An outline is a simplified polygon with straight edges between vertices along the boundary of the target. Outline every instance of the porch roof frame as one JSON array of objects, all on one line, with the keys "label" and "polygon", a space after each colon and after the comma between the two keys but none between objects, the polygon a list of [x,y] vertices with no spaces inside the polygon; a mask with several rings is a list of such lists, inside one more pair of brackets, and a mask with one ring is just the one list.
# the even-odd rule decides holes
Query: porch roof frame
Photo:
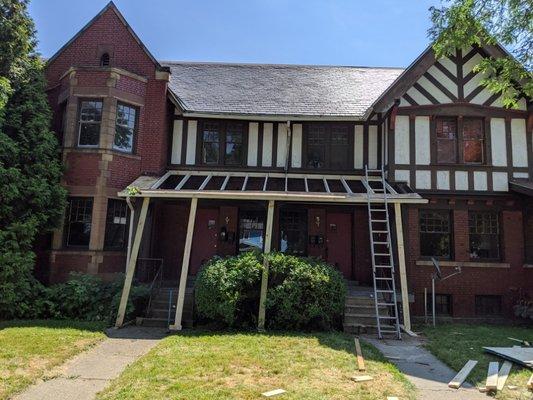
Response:
[{"label": "porch roof frame", "polygon": [[[375,193],[369,182],[382,180],[380,176],[370,176],[368,180],[363,176],[359,175],[309,174],[274,172],[215,171],[211,170],[169,170],[159,178],[141,177],[131,184],[138,189],[135,197],[165,198],[247,200],[269,201],[267,200],[283,201],[361,203],[374,202],[383,203],[383,193]],[[416,193],[398,193],[387,181],[387,201],[391,203],[404,204],[424,204],[428,201]],[[267,190],[268,181],[272,178],[285,179],[285,190]],[[288,179],[302,179],[306,191],[288,191]],[[160,189],[161,185],[172,175],[183,176],[173,189]],[[182,189],[190,178],[196,176],[205,177],[197,189]],[[262,190],[248,190],[246,187],[250,178],[263,178]],[[244,179],[241,188],[234,190],[226,190],[226,186],[232,177]],[[224,177],[223,181],[219,188],[214,190],[205,190],[206,186],[213,177]],[[324,191],[316,192],[310,191],[308,184],[309,179],[322,181]],[[329,186],[328,180],[340,181],[345,192],[332,192]],[[351,181],[359,181],[366,191],[360,192],[353,192],[347,183]],[[130,193],[127,189],[117,193],[121,197],[129,197]],[[136,186],[136,182],[142,182],[142,186]]]}]

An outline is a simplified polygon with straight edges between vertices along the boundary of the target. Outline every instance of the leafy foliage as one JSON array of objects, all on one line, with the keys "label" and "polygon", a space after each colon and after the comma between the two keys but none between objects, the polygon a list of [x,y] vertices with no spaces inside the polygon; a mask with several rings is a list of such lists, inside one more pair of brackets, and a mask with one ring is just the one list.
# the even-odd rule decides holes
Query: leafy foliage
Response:
[{"label": "leafy foliage", "polygon": [[26,317],[31,311],[31,304],[43,289],[32,276],[35,256],[32,250],[36,237],[54,228],[61,219],[64,206],[65,192],[59,184],[62,168],[59,158],[57,138],[50,128],[51,115],[45,93],[45,82],[42,70],[43,66],[35,50],[35,29],[27,11],[28,0],[0,0],[0,318]]},{"label": "leafy foliage", "polygon": [[[267,327],[277,329],[328,329],[339,326],[342,315],[346,288],[341,274],[331,266],[318,259],[303,258],[272,252],[269,256],[269,287],[267,295],[266,314]],[[219,322],[232,327],[250,328],[256,326],[261,278],[263,267],[263,254],[249,252],[233,257],[212,259],[200,272],[196,281],[195,298],[198,312],[202,317]]]},{"label": "leafy foliage", "polygon": [[518,99],[524,95],[533,97],[533,77],[532,73],[533,61],[533,4],[531,0],[443,0],[446,5],[439,8],[435,7],[430,8],[432,24],[428,34],[434,41],[434,48],[437,58],[452,54],[456,48],[463,48],[470,46],[495,45],[499,43],[509,49],[514,57],[495,58],[486,58],[475,67],[477,71],[483,73],[485,77],[481,83],[494,93],[501,93],[504,106],[509,107],[516,107]]}]

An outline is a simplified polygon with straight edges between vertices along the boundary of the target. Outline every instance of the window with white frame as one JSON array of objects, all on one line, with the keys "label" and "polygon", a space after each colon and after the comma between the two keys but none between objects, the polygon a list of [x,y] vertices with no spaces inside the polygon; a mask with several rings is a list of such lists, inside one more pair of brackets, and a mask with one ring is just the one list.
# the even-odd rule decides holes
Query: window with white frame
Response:
[{"label": "window with white frame", "polygon": [[99,147],[100,129],[101,125],[103,104],[102,100],[81,100],[79,107],[78,136],[78,147]]},{"label": "window with white frame", "polygon": [[117,103],[116,117],[115,132],[113,145],[113,149],[128,153],[133,153],[134,138],[137,122],[137,108],[132,106],[121,103]]}]

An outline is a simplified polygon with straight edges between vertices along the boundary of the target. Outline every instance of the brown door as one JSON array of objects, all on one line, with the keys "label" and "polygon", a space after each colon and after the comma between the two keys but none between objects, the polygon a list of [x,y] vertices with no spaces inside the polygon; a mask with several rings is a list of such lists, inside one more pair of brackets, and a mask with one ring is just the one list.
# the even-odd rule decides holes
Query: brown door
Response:
[{"label": "brown door", "polygon": [[326,232],[327,236],[327,261],[338,269],[346,279],[352,279],[352,232],[351,215],[348,213],[327,213],[327,220]]},{"label": "brown door", "polygon": [[218,228],[218,219],[219,213],[218,209],[198,209],[196,216],[191,255],[189,270],[189,275],[196,275],[203,264],[214,256],[217,252]]}]

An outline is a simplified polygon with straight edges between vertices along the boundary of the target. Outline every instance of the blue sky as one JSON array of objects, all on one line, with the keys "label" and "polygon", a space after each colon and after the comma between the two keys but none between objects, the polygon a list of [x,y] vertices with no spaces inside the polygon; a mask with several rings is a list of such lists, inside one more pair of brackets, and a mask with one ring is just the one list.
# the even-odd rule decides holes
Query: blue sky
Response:
[{"label": "blue sky", "polygon": [[[195,0],[116,0],[115,3],[141,39],[158,59],[165,60],[346,65],[373,66],[407,66],[428,46],[427,30],[430,25],[428,7],[440,4],[439,0]],[[30,11],[38,29],[39,51],[48,58],[107,4],[108,0],[31,0]]]}]

